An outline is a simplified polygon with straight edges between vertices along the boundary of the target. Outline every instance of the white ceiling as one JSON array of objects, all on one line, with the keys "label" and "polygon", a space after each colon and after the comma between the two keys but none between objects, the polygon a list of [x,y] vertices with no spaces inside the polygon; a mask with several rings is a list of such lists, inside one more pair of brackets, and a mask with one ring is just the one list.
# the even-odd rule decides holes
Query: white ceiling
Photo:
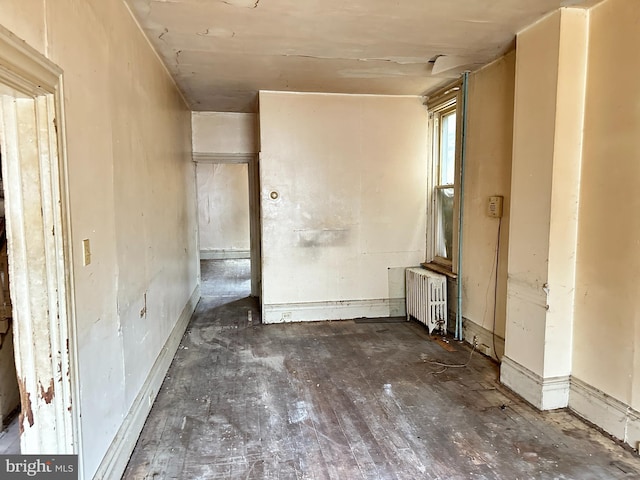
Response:
[{"label": "white ceiling", "polygon": [[154,46],[170,70],[193,110],[208,111],[252,112],[256,110],[256,94],[258,90],[308,91],[318,92],[422,95],[466,69],[474,69],[496,58],[513,47],[515,33],[560,6],[590,3],[582,0],[126,0]]}]

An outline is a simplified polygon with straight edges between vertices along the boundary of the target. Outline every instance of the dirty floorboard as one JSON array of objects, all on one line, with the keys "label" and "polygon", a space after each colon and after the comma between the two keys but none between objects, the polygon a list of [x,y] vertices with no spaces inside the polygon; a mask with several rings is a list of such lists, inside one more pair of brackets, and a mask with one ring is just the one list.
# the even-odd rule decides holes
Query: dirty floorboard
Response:
[{"label": "dirty floorboard", "polygon": [[20,440],[18,416],[16,415],[4,429],[0,433],[0,455],[7,455],[20,454]]},{"label": "dirty floorboard", "polygon": [[[430,338],[423,326],[412,322],[360,322],[350,321],[297,324],[260,325],[258,307],[252,298],[214,297],[202,297],[180,346],[123,477],[127,479],[438,479],[607,479],[640,478],[640,458],[565,411],[540,413],[499,384],[497,364],[459,344],[451,353]],[[443,369],[430,360],[463,365],[471,358],[467,367]],[[229,269],[228,262],[207,265],[214,281],[216,269]]]}]

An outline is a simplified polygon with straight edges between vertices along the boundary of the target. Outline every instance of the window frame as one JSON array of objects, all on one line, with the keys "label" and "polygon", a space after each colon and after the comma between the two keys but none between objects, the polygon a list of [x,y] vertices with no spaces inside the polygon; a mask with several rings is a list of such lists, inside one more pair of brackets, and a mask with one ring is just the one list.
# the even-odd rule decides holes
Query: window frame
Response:
[{"label": "window frame", "polygon": [[[436,93],[428,99],[427,106],[429,118],[428,126],[429,152],[428,199],[427,244],[426,261],[454,274],[458,272],[458,246],[460,203],[460,173],[462,140],[461,136],[462,124],[462,90],[460,82],[455,82]],[[436,255],[438,243],[436,236],[438,229],[437,224],[438,220],[437,189],[454,188],[453,211],[452,260]],[[441,120],[443,116],[456,112],[456,129],[454,181],[453,185],[440,185]]]}]

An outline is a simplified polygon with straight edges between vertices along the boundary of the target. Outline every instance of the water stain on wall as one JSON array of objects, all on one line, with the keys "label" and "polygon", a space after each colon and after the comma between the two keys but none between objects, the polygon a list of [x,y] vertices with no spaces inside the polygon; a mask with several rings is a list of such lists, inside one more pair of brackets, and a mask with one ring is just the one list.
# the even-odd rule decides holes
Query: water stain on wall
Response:
[{"label": "water stain on wall", "polygon": [[296,245],[305,248],[331,247],[344,246],[348,245],[351,229],[317,229],[315,230],[296,230]]}]

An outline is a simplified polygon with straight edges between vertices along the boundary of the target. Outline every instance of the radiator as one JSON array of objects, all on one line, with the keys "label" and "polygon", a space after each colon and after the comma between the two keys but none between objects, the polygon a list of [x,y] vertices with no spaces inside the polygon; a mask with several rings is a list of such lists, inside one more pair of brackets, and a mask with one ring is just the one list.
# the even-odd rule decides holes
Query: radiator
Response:
[{"label": "radiator", "polygon": [[447,281],[446,276],[421,268],[406,268],[406,304],[407,320],[413,317],[420,322],[426,325],[430,333],[435,329],[444,334],[447,330],[447,319],[448,315],[447,306]]}]

